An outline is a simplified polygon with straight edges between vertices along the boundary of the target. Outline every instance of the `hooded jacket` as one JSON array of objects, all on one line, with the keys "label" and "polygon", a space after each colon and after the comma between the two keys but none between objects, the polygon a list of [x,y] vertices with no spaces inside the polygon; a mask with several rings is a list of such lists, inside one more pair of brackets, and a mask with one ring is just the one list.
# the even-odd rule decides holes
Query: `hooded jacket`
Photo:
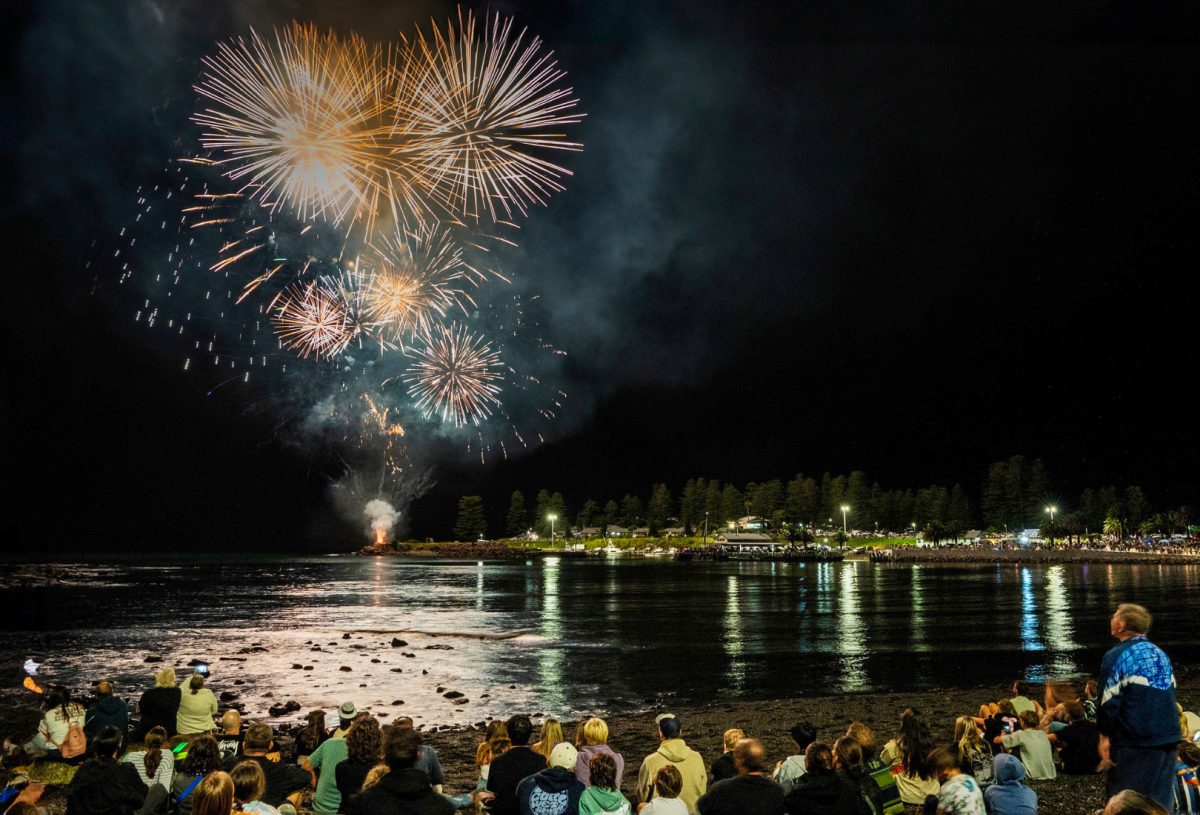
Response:
[{"label": "hooded jacket", "polygon": [[659,769],[668,764],[673,764],[682,776],[683,784],[679,797],[686,805],[690,812],[696,812],[697,801],[707,788],[707,773],[704,761],[699,754],[686,745],[682,738],[665,739],[656,751],[645,758],[639,771],[637,786],[638,799],[642,802],[650,802],[654,779]]},{"label": "hooded jacket", "polygon": [[393,770],[384,775],[376,785],[354,796],[343,804],[342,811],[349,815],[453,815],[455,809],[446,798],[432,791],[427,774],[415,769],[407,768]]},{"label": "hooded jacket", "polygon": [[131,815],[142,806],[147,794],[147,787],[140,779],[135,768],[131,764],[118,762],[112,759],[102,760],[93,758],[82,765],[73,777],[67,792],[67,815]]},{"label": "hooded jacket", "polygon": [[791,815],[845,815],[864,811],[865,805],[857,795],[832,771],[814,772],[809,771],[802,776],[795,783],[791,791],[784,799],[785,811]]},{"label": "hooded jacket", "polygon": [[616,790],[592,786],[586,789],[581,796],[579,804],[579,815],[631,815],[631,806],[623,794]]},{"label": "hooded jacket", "polygon": [[590,786],[590,760],[600,753],[610,756],[616,765],[616,785],[618,790],[623,784],[624,760],[621,754],[615,752],[606,744],[585,746],[579,749],[576,764],[575,772],[578,779],[586,786]]},{"label": "hooded jacket", "polygon": [[517,788],[517,797],[522,815],[575,815],[578,811],[579,801],[586,788],[576,777],[573,771],[562,767],[550,767],[528,777],[521,781]]},{"label": "hooded jacket", "polygon": [[992,815],[1037,815],[1037,795],[1032,789],[1024,784],[1025,771],[1024,766],[1019,759],[1009,754],[999,754],[995,756],[993,784],[984,790],[984,796],[988,811]]},{"label": "hooded jacket", "polygon": [[128,727],[128,706],[124,700],[114,695],[100,697],[98,702],[88,709],[87,716],[83,729],[89,740],[94,738],[104,727],[110,725],[116,727],[124,737]]}]

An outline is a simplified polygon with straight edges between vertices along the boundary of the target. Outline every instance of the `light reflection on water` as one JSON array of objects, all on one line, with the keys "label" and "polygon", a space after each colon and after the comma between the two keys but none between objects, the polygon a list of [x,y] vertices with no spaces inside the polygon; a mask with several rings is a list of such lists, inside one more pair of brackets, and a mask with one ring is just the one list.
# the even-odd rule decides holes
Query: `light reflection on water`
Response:
[{"label": "light reflection on water", "polygon": [[[331,709],[347,698],[393,715],[392,700],[404,700],[404,712],[429,723],[466,722],[520,710],[569,714],[648,705],[663,692],[692,700],[925,687],[1076,675],[1094,670],[1109,641],[1107,619],[1119,601],[1142,602],[1156,614],[1153,636],[1179,662],[1200,663],[1200,644],[1193,635],[1200,568],[1143,566],[962,566],[772,563],[679,564],[655,560],[551,557],[512,562],[454,563],[381,558],[312,559],[251,565],[138,566],[12,566],[0,579],[7,624],[0,634],[0,663],[15,672],[28,655],[46,658],[45,678],[78,686],[96,679],[96,665],[128,695],[143,689],[157,665],[143,663],[147,655],[162,656],[182,668],[193,657],[212,661],[214,690],[237,690],[250,713],[259,715],[272,700],[294,698],[304,706]],[[436,687],[459,689],[471,700],[463,706],[444,699]],[[939,630],[970,632],[951,641],[936,634]],[[402,648],[390,647],[393,636],[409,642]],[[266,652],[238,653],[255,644]],[[0,688],[0,699],[20,692]]]}]

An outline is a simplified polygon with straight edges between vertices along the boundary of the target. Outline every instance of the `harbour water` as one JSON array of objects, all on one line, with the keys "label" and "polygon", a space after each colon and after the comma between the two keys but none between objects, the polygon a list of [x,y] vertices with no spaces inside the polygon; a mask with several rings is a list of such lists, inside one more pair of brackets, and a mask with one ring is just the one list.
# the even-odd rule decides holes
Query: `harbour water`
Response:
[{"label": "harbour water", "polygon": [[[1117,602],[1140,602],[1156,614],[1152,636],[1178,663],[1200,664],[1200,567],[1141,565],[966,566],[740,562],[683,564],[656,559],[551,557],[499,562],[459,562],[353,557],[168,565],[12,565],[0,582],[7,622],[0,631],[1,699],[16,699],[25,659],[42,661],[39,679],[83,687],[102,677],[115,681],[123,694],[136,697],[163,663],[184,669],[195,658],[211,663],[213,690],[233,691],[253,716],[286,699],[331,710],[344,700],[432,724],[464,723],[520,711],[563,715],[635,709],[668,700],[684,702],[943,687],[1090,674],[1110,642],[1107,620]],[[464,693],[467,703],[444,698],[450,689]]]}]

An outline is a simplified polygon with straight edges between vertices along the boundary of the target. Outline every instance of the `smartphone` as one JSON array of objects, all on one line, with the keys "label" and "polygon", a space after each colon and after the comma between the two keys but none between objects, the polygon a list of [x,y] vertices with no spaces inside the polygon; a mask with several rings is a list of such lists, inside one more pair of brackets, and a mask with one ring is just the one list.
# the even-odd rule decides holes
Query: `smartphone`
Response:
[{"label": "smartphone", "polygon": [[209,675],[209,668],[207,664],[203,663],[200,663],[195,666],[195,672],[203,677],[207,678]]},{"label": "smartphone", "polygon": [[1006,734],[1011,734],[1013,731],[1012,724],[1009,722],[1004,722],[1003,729]]}]

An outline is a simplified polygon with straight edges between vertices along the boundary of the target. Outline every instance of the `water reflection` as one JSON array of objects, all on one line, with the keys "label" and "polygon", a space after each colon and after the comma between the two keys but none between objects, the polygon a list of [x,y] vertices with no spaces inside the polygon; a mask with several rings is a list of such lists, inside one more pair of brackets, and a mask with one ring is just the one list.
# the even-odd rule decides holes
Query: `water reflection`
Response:
[{"label": "water reflection", "polygon": [[862,690],[866,684],[866,673],[864,669],[865,657],[867,650],[865,629],[860,612],[860,598],[857,586],[859,562],[854,562],[842,565],[839,598],[839,618],[837,622],[838,640],[838,650],[842,657],[842,672],[844,688],[848,691]]},{"label": "water reflection", "polygon": [[726,672],[726,685],[732,689],[737,690],[743,689],[746,677],[746,667],[744,659],[745,644],[743,638],[741,605],[739,601],[739,582],[737,576],[731,575],[727,577],[725,612],[724,617],[726,654],[728,658],[728,668]]},{"label": "water reflection", "polygon": [[[1021,614],[1020,633],[1022,648],[1024,652],[1044,651],[1045,647],[1039,637],[1039,622],[1037,605],[1033,587],[1033,579],[1029,567],[1023,567],[1020,572],[1021,588]],[[1026,678],[1033,680],[1040,679],[1039,672],[1035,666],[1031,666],[1030,670]]]},{"label": "water reflection", "polygon": [[1066,676],[1078,673],[1078,668],[1071,653],[1080,647],[1074,640],[1074,626],[1071,616],[1071,606],[1066,584],[1065,569],[1063,565],[1057,563],[1046,570],[1046,635],[1051,653],[1050,661],[1046,668],[1052,676]]},{"label": "water reflection", "polygon": [[915,652],[921,652],[927,650],[925,639],[925,604],[923,578],[921,567],[914,564],[911,568],[910,588],[911,616],[911,649]]},{"label": "water reflection", "polygon": [[538,680],[548,704],[556,709],[565,707],[566,693],[563,674],[565,654],[561,641],[564,630],[560,609],[559,584],[560,557],[544,557],[542,563],[541,610],[539,632],[547,641],[538,653]]}]

